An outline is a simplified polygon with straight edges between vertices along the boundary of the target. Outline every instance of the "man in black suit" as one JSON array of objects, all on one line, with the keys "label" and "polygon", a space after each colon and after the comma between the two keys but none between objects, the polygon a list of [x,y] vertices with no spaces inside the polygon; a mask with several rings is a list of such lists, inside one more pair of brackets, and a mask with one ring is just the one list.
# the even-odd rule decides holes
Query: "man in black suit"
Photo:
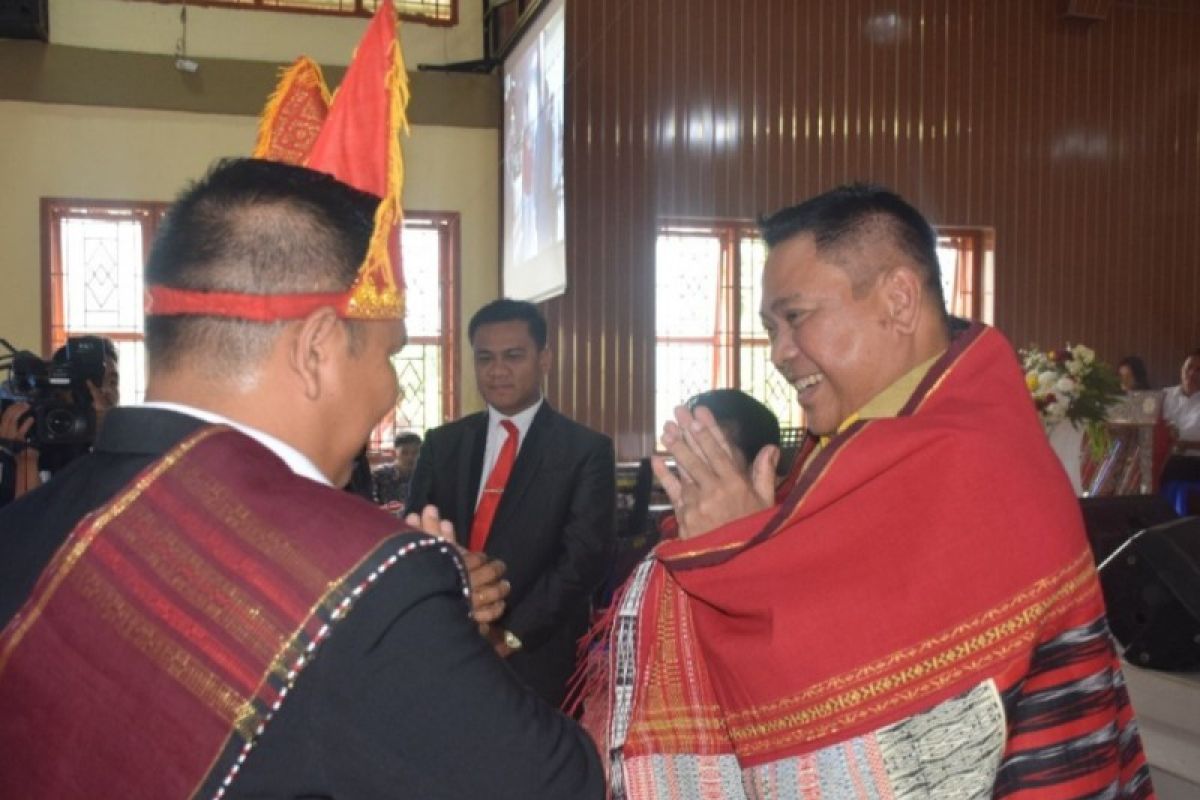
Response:
[{"label": "man in black suit", "polygon": [[[485,634],[518,675],[550,703],[561,704],[575,666],[577,641],[587,630],[591,596],[609,569],[615,546],[615,462],[612,440],[555,412],[542,397],[541,385],[550,362],[545,320],[532,303],[500,299],[480,309],[468,323],[477,383],[489,409],[427,432],[413,477],[407,507],[410,514],[434,505],[442,518],[452,522],[460,543],[504,561],[511,588],[507,609],[501,619],[485,628]],[[517,431],[516,455],[506,482],[494,487],[493,470],[501,462],[509,423]],[[494,491],[499,493],[491,525],[480,531],[480,517]]]},{"label": "man in black suit", "polygon": [[[88,558],[115,525],[100,530],[94,510],[119,519],[122,504],[107,501],[131,496],[156,468],[168,472],[181,447],[221,423],[237,432],[210,435],[230,442],[237,457],[220,460],[218,470],[236,474],[242,462],[266,465],[253,473],[271,488],[254,493],[254,500],[277,506],[239,534],[256,551],[280,551],[284,562],[304,564],[303,553],[287,555],[286,528],[260,533],[279,514],[327,520],[315,529],[324,549],[362,538],[344,522],[358,519],[386,533],[380,541],[406,553],[380,565],[347,612],[332,617],[319,647],[287,676],[273,669],[262,677],[288,687],[257,733],[239,720],[228,741],[193,791],[210,794],[230,775],[226,796],[294,797],[553,798],[601,797],[603,781],[591,743],[577,726],[516,681],[478,633],[476,623],[496,614],[477,601],[474,621],[464,600],[463,562],[418,531],[385,536],[399,527],[387,514],[334,488],[348,479],[351,461],[377,419],[394,403],[397,389],[390,358],[405,342],[402,320],[343,318],[336,303],[317,302],[308,312],[283,314],[270,323],[250,321],[214,306],[199,315],[151,316],[145,333],[149,372],[146,406],[112,409],[92,453],[76,461],[50,482],[0,511],[0,698],[9,704],[0,715],[0,745],[10,753],[29,742],[36,759],[0,758],[0,795],[60,797],[65,785],[104,795],[105,787],[79,781],[78,766],[98,750],[117,753],[121,763],[140,763],[147,751],[137,737],[149,723],[173,731],[200,721],[171,714],[162,698],[187,696],[172,674],[133,686],[84,666],[57,664],[45,696],[22,697],[11,684],[36,685],[39,663],[26,657],[41,608],[26,603],[40,573],[63,575],[56,552],[77,525],[91,537],[71,537],[72,557]],[[370,239],[377,199],[308,169],[246,159],[222,163],[182,197],[169,214],[147,266],[147,285],[183,290],[202,303],[213,291],[282,301],[351,292]],[[70,736],[23,727],[55,702],[57,687],[82,689],[101,704],[123,708],[135,697],[138,725],[69,716]],[[162,784],[191,753],[152,746],[146,768],[115,775],[126,796],[169,796]],[[239,572],[236,559],[218,568],[239,592],[252,592],[265,575]],[[241,628],[236,612],[213,618],[232,633],[228,642],[254,643],[256,627]],[[499,576],[474,555],[466,563],[481,587]],[[202,530],[207,507],[170,512]],[[185,563],[212,574],[210,553],[195,549]],[[194,587],[188,574],[179,573],[171,588],[186,598]],[[79,644],[80,648],[120,646],[120,635]],[[243,703],[244,714],[263,714],[261,707]],[[215,528],[194,540],[217,539]],[[200,475],[218,487],[221,475]],[[261,625],[254,607],[247,625]],[[28,761],[51,765],[38,773]],[[137,597],[120,600],[136,609]]]}]

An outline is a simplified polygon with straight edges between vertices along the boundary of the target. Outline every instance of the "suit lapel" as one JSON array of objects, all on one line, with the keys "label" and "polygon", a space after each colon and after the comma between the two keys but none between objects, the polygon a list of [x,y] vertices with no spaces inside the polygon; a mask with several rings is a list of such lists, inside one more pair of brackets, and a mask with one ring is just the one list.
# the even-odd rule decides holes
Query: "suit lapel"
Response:
[{"label": "suit lapel", "polygon": [[531,424],[525,440],[521,445],[510,476],[499,505],[489,540],[508,529],[508,524],[522,504],[522,499],[534,481],[546,456],[554,441],[553,432],[556,414],[544,400]]},{"label": "suit lapel", "polygon": [[456,498],[456,537],[461,545],[467,546],[481,479],[482,463],[485,451],[488,415],[486,411],[468,419],[463,435],[458,444],[458,452],[457,456],[458,474],[455,484],[459,489]]}]

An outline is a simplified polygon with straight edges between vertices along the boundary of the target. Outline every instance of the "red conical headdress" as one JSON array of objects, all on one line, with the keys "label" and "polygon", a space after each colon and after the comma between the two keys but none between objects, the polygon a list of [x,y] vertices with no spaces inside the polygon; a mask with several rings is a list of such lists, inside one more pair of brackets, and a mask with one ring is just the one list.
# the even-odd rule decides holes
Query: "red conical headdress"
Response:
[{"label": "red conical headdress", "polygon": [[283,75],[262,116],[254,157],[298,165],[324,172],[357,189],[381,197],[367,254],[350,289],[340,293],[261,295],[183,290],[158,285],[147,289],[146,310],[147,315],[210,315],[266,322],[301,318],[319,307],[332,305],[344,319],[398,319],[404,315],[404,287],[398,240],[403,169],[398,134],[407,128],[405,109],[408,99],[407,77],[396,33],[396,15],[391,0],[382,0],[332,101],[319,67],[307,57],[300,57]]}]

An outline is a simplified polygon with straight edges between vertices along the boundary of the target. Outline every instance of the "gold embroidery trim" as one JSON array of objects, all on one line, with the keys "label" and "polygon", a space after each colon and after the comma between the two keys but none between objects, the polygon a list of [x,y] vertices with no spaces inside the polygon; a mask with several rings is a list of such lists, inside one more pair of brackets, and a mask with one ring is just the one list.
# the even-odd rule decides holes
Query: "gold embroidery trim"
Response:
[{"label": "gold embroidery trim", "polygon": [[12,655],[32,626],[40,617],[49,601],[72,572],[98,535],[111,521],[124,512],[137,499],[164,473],[173,467],[195,446],[216,433],[228,430],[222,427],[206,427],[182,442],[165,455],[128,489],[100,511],[90,524],[77,536],[70,537],[51,568],[55,571],[49,575],[49,583],[30,609],[19,612],[12,622],[13,632],[0,655],[0,675],[2,675]]},{"label": "gold embroidery trim", "polygon": [[[1091,596],[1078,591],[1095,579],[1090,553],[1086,552],[1073,564],[1053,577],[1036,582],[1031,588],[945,633],[862,668],[820,683],[795,696],[729,715],[730,731],[735,742],[747,741],[810,725],[839,714],[845,715],[881,696],[904,690],[904,686],[928,679],[937,683],[922,691],[914,691],[912,700],[947,684],[966,671],[956,666],[974,657],[978,663],[991,662],[1026,642],[1033,636],[1037,625],[1055,608],[1062,613]],[[981,631],[965,641],[958,641],[946,648],[946,642],[960,638],[965,632],[1006,614],[1008,618]],[[883,675],[859,687],[843,691],[821,702],[808,702],[817,697],[860,682],[871,675],[887,671]],[[918,654],[939,647],[940,652],[901,669],[891,669],[896,663],[908,661]],[[781,713],[785,708],[799,706],[793,713]],[[737,724],[749,717],[763,721]],[[938,673],[947,673],[943,679],[937,679]],[[1025,606],[1013,614],[1012,608]]]}]

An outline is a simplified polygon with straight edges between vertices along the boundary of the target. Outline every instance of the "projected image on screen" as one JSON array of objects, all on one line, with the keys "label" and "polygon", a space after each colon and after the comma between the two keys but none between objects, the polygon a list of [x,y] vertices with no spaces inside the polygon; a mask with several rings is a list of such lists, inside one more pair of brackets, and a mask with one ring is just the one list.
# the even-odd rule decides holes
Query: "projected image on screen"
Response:
[{"label": "projected image on screen", "polygon": [[551,3],[533,28],[525,34],[504,64],[504,228],[503,291],[506,296],[539,301],[565,291],[565,218],[563,156],[565,17],[562,1]]}]

